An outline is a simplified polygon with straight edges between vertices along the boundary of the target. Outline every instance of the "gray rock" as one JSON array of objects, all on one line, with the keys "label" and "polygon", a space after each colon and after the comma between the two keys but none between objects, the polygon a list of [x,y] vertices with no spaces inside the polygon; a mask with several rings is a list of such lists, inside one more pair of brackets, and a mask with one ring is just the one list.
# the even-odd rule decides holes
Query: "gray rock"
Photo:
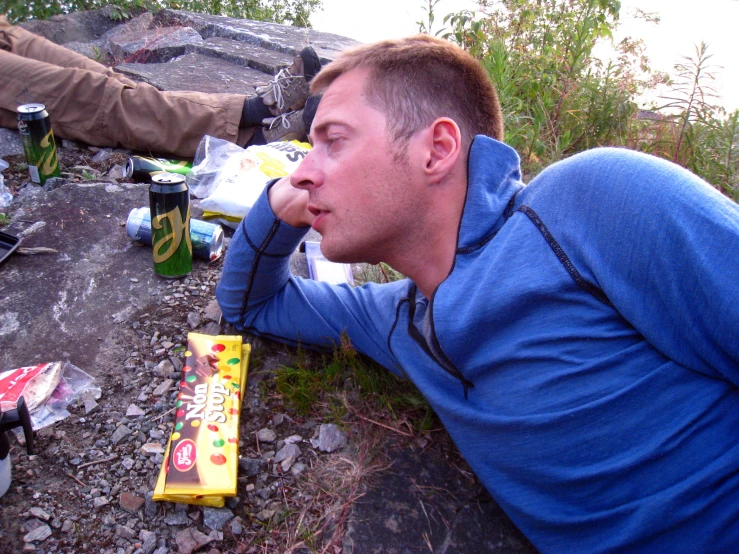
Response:
[{"label": "gray rock", "polygon": [[166,62],[176,57],[185,54],[185,45],[202,43],[202,37],[194,29],[187,27],[165,27],[131,32],[120,36],[110,38],[109,43],[112,55],[117,59],[123,59],[127,61],[147,64]]},{"label": "gray rock", "polygon": [[217,300],[213,298],[206,306],[204,310],[203,315],[204,319],[211,321],[218,322],[220,321],[222,315],[220,307]]},{"label": "gray rock", "polygon": [[190,328],[194,329],[200,325],[201,321],[200,315],[196,312],[190,312],[187,316],[187,322],[190,327]]},{"label": "gray rock", "polygon": [[214,540],[209,536],[205,535],[196,529],[189,528],[178,532],[175,536],[175,543],[176,543],[180,554],[190,554]]},{"label": "gray rock", "polygon": [[201,92],[214,93],[222,92],[227,93],[241,94],[251,97],[256,95],[255,84],[267,81],[269,77],[259,71],[249,68],[235,65],[226,61],[197,54],[186,54],[164,64],[158,63],[125,63],[115,66],[116,70],[136,81],[144,81],[161,90],[196,90]]},{"label": "gray rock", "polygon": [[165,379],[162,383],[158,385],[152,393],[153,396],[162,396],[174,385],[174,381],[171,379]]},{"label": "gray rock", "polygon": [[221,325],[215,322],[210,322],[205,325],[205,327],[200,331],[204,334],[214,336],[221,334]]},{"label": "gray rock", "polygon": [[131,429],[124,425],[121,425],[116,429],[111,437],[111,441],[113,444],[117,444],[126,437],[132,433]]},{"label": "gray rock", "polygon": [[105,161],[111,157],[112,153],[110,148],[101,148],[91,159],[91,161],[96,162],[101,162]]},{"label": "gray rock", "polygon": [[48,192],[56,189],[67,184],[69,182],[68,179],[61,177],[51,177],[44,183],[42,187],[44,191]]},{"label": "gray rock", "polygon": [[165,517],[164,522],[168,525],[187,525],[189,522],[186,512],[182,511],[169,512]]},{"label": "gray rock", "polygon": [[33,507],[28,511],[31,515],[43,521],[48,522],[50,518],[50,515],[40,507]]},{"label": "gray rock", "polygon": [[98,496],[100,497],[93,498],[93,505],[96,510],[101,508],[109,504],[110,504],[110,502],[108,498],[103,496]]},{"label": "gray rock", "polygon": [[346,434],[342,431],[334,424],[322,424],[319,429],[319,435],[318,439],[311,439],[312,446],[324,452],[332,452],[345,446],[347,442]]},{"label": "gray rock", "polygon": [[173,371],[176,372],[181,372],[184,364],[182,359],[178,357],[173,356],[169,356],[169,360],[173,367]]},{"label": "gray rock", "polygon": [[115,534],[120,537],[129,540],[133,539],[137,537],[137,533],[132,529],[126,526],[122,525],[116,525],[116,529]]},{"label": "gray rock", "polygon": [[235,517],[229,524],[230,529],[233,534],[237,536],[241,535],[243,532],[243,523],[240,517]]},{"label": "gray rock", "polygon": [[266,465],[265,461],[261,459],[245,458],[241,458],[239,461],[239,466],[240,470],[244,472],[245,475],[249,477],[259,475],[263,470]]},{"label": "gray rock", "polygon": [[148,491],[145,495],[144,513],[147,517],[152,518],[156,516],[158,512],[158,503],[153,500],[154,491]]},{"label": "gray rock", "polygon": [[225,524],[233,518],[234,514],[228,508],[218,508],[202,507],[203,518],[203,522],[205,526],[213,530],[221,530]]},{"label": "gray rock", "polygon": [[52,530],[49,526],[45,524],[41,524],[23,537],[24,542],[28,543],[33,542],[40,542],[45,540],[52,535]]},{"label": "gray rock", "polygon": [[163,377],[167,375],[171,372],[175,371],[175,367],[171,361],[167,359],[165,359],[155,366],[152,371],[155,375]]},{"label": "gray rock", "polygon": [[62,525],[61,530],[63,533],[67,533],[73,530],[74,528],[74,523],[75,522],[70,519],[65,519]]},{"label": "gray rock", "polygon": [[126,417],[139,417],[145,415],[145,411],[134,404],[130,404],[127,409],[126,413]]},{"label": "gray rock", "polygon": [[88,42],[101,37],[104,33],[119,24],[112,16],[114,12],[112,6],[106,6],[105,8],[97,10],[74,12],[63,17],[53,17],[47,20],[31,20],[23,22],[20,26],[57,44],[63,44],[71,42]]},{"label": "gray rock", "polygon": [[266,428],[258,430],[257,437],[260,442],[269,443],[274,443],[277,437],[275,431],[271,430],[273,429]]},{"label": "gray rock", "polygon": [[288,471],[293,464],[301,454],[300,448],[295,443],[287,443],[276,454],[274,460],[275,463],[280,463],[283,471]]},{"label": "gray rock", "polygon": [[144,554],[151,554],[155,549],[157,545],[157,537],[156,533],[146,530],[142,529],[139,534],[139,539],[142,544],[141,548]]},{"label": "gray rock", "polygon": [[105,176],[106,179],[110,181],[119,181],[124,179],[124,168],[121,164],[117,164],[112,167]]},{"label": "gray rock", "polygon": [[23,146],[18,132],[14,130],[4,128],[0,128],[0,157],[19,155],[24,154]]},{"label": "gray rock", "polygon": [[94,394],[91,390],[86,390],[81,394],[81,399],[84,405],[85,414],[89,414],[98,408],[98,403],[95,401]]},{"label": "gray rock", "polygon": [[140,450],[141,454],[148,456],[152,456],[159,455],[164,453],[164,447],[160,443],[156,442],[149,443],[143,444]]}]

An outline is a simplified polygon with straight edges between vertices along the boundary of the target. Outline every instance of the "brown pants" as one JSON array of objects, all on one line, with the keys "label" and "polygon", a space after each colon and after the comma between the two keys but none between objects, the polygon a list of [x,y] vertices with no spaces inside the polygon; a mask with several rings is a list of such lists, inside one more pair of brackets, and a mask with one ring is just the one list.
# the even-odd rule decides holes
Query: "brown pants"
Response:
[{"label": "brown pants", "polygon": [[245,96],[234,94],[209,94],[193,92],[163,92],[145,83],[136,83],[88,58],[31,33],[20,27],[10,26],[6,17],[0,15],[0,126],[17,129],[17,106],[28,103],[43,103],[50,114],[55,136],[103,147],[123,147],[138,151],[192,158],[203,135],[210,135],[244,145],[253,133],[254,128],[238,129]]}]

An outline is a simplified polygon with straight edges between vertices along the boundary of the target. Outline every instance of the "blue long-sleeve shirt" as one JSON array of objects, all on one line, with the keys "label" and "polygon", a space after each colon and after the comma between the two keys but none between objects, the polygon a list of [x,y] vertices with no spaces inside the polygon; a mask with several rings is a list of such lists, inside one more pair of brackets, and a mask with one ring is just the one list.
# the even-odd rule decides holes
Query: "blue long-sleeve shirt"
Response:
[{"label": "blue long-sleeve shirt", "polygon": [[288,258],[306,232],[276,220],[264,193],[232,238],[217,295],[226,319],[244,329],[289,342],[330,346],[345,330],[356,348],[392,371],[410,377],[428,399],[479,478],[528,538],[543,552],[605,552],[610,551],[727,552],[739,543],[739,208],[689,172],[653,157],[621,149],[595,149],[551,166],[525,187],[520,181],[518,157],[510,147],[486,137],[476,137],[470,152],[468,186],[453,269],[428,301],[409,280],[351,288],[295,278],[288,273]]}]

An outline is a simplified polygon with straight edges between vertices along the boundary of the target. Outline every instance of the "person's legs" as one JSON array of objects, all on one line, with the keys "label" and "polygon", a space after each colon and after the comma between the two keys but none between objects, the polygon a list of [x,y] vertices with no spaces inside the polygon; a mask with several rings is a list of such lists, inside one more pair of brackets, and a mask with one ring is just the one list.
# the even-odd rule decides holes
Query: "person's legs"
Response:
[{"label": "person's legs", "polygon": [[98,146],[119,146],[141,151],[189,157],[193,155],[203,135],[207,134],[245,145],[254,129],[239,129],[244,100],[244,95],[228,94],[209,94],[186,92],[163,92],[145,83],[128,84],[100,73],[82,69],[62,68],[46,63],[28,59],[0,50],[0,125],[13,128],[17,125],[15,111],[18,105],[33,102],[44,103],[51,116],[52,126],[56,136],[81,141]]},{"label": "person's legs", "polygon": [[0,49],[7,51],[22,57],[48,63],[63,68],[78,68],[104,74],[128,84],[135,84],[121,74],[89,58],[32,33],[20,27],[10,25],[5,16],[0,15]]}]

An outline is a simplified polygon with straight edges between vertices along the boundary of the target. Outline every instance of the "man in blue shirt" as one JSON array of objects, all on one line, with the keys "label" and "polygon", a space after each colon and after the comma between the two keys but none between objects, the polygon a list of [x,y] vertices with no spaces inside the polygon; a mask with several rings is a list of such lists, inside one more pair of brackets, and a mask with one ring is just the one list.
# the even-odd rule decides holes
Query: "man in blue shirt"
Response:
[{"label": "man in blue shirt", "polygon": [[[233,236],[217,293],[225,318],[242,329],[292,343],[331,345],[345,330],[356,349],[398,374],[411,378],[433,406],[468,462],[504,510],[539,549],[548,552],[650,551],[726,551],[739,542],[739,305],[738,301],[739,208],[694,175],[666,161],[621,149],[595,149],[551,166],[526,186],[521,182],[518,155],[502,142],[502,118],[493,86],[476,60],[448,42],[420,36],[364,46],[344,53],[315,77],[311,92],[324,92],[310,132],[313,148],[293,175],[269,186]],[[322,234],[323,255],[336,262],[386,262],[409,278],[385,285],[337,286],[291,277],[287,261],[310,226]]]}]

